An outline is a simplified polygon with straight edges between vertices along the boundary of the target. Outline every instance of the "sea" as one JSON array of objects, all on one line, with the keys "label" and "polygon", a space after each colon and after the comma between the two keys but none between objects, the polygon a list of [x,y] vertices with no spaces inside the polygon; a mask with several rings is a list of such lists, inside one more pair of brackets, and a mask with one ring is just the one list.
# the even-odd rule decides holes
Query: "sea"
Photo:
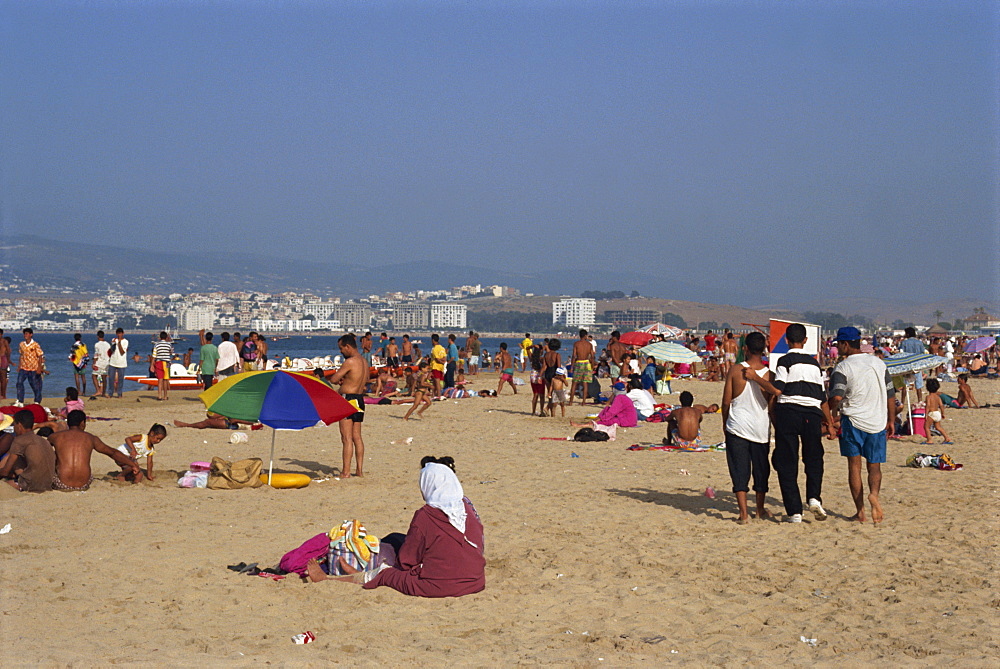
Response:
[{"label": "sea", "polygon": [[[63,398],[67,387],[74,385],[72,364],[68,361],[73,340],[73,333],[37,333],[34,337],[45,353],[48,373],[43,379],[43,398],[50,400]],[[268,336],[269,356],[274,359],[286,357],[294,358],[333,357],[339,353],[337,342],[339,335],[295,335],[275,341]],[[505,338],[491,337],[480,337],[482,347],[494,357],[501,342],[506,342],[511,353],[516,359],[519,353],[519,346],[523,336]],[[151,350],[154,341],[152,333],[133,333],[128,335],[130,355],[137,350],[144,358]],[[193,349],[192,362],[198,363],[199,344],[198,335],[182,335],[174,343],[175,354],[182,357],[189,347]],[[13,359],[10,368],[7,398],[14,398],[16,377],[15,368],[19,343],[24,340],[19,332],[11,332]],[[130,360],[126,375],[146,374],[146,363],[137,364]],[[424,355],[429,353],[431,346],[430,336],[414,338]],[[562,345],[560,350],[565,360],[575,338],[560,339]],[[91,352],[97,340],[94,334],[84,333],[83,341]],[[125,390],[138,390],[144,387],[135,382],[127,381]],[[598,340],[598,353],[607,345],[606,340]],[[87,374],[88,394],[92,391],[92,378]],[[31,397],[30,387],[25,383],[26,396]],[[465,339],[464,335],[458,337],[458,345],[462,345]]]}]

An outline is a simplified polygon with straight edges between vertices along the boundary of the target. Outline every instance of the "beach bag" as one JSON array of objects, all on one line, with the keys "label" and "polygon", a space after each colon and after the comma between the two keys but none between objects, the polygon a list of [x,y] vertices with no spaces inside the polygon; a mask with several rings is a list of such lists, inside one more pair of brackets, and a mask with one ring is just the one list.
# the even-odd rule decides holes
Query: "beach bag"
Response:
[{"label": "beach bag", "polygon": [[230,462],[218,457],[213,457],[211,463],[207,485],[208,489],[224,489],[255,488],[265,485],[260,478],[263,463],[260,458],[253,458],[245,459],[234,462]]},{"label": "beach bag", "polygon": [[312,559],[326,558],[329,548],[330,541],[327,533],[321,533],[306,541],[300,546],[286,553],[281,559],[278,566],[284,573],[294,573],[305,576],[307,563]]},{"label": "beach bag", "polygon": [[592,428],[585,427],[580,429],[574,436],[572,440],[579,442],[586,442],[609,441],[609,436],[607,433],[598,431]]},{"label": "beach bag", "polygon": [[656,393],[659,395],[671,394],[672,392],[670,382],[666,380],[661,379],[656,381]]}]

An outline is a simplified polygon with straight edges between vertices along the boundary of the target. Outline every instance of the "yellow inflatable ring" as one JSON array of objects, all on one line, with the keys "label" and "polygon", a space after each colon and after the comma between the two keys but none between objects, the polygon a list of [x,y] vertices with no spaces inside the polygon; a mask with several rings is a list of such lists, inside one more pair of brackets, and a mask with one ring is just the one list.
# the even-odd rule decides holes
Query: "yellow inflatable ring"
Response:
[{"label": "yellow inflatable ring", "polygon": [[[309,485],[311,479],[307,474],[285,473],[274,473],[271,478],[271,487],[281,489],[303,488]],[[259,478],[264,484],[268,484],[268,473],[262,473]]]}]

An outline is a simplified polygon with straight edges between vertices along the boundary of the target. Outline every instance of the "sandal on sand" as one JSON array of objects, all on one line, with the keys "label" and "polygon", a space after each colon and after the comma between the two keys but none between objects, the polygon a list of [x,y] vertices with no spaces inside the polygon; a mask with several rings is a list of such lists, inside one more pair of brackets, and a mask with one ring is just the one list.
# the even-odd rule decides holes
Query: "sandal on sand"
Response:
[{"label": "sandal on sand", "polygon": [[943,444],[941,445],[952,445],[956,442],[950,441],[945,441],[941,443]]}]

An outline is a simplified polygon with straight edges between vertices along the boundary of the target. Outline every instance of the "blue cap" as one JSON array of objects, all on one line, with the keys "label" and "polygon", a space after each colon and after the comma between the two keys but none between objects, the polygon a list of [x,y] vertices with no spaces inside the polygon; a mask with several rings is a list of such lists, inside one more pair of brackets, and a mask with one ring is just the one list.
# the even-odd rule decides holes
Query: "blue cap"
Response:
[{"label": "blue cap", "polygon": [[612,385],[614,390],[625,390],[626,387],[624,383],[620,382],[618,382]]},{"label": "blue cap", "polygon": [[834,341],[841,342],[859,341],[861,338],[861,333],[857,328],[850,326],[841,327],[838,331]]}]

